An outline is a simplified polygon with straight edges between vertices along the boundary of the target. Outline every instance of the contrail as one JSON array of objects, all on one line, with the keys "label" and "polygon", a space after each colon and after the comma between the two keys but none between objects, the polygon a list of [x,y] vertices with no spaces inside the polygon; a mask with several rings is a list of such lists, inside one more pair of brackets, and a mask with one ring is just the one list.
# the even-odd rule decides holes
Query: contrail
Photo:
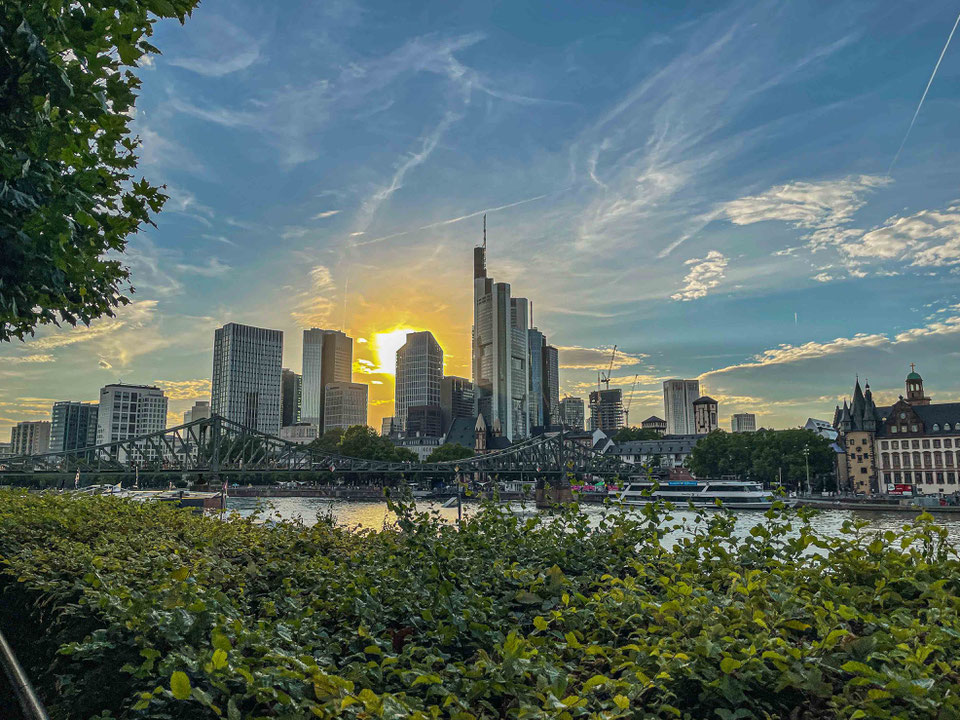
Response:
[{"label": "contrail", "polygon": [[887,175],[889,175],[899,156],[903,149],[918,116],[928,92],[954,34],[960,22],[960,13],[958,16],[929,79],[917,108],[906,133],[896,154],[888,169]]}]

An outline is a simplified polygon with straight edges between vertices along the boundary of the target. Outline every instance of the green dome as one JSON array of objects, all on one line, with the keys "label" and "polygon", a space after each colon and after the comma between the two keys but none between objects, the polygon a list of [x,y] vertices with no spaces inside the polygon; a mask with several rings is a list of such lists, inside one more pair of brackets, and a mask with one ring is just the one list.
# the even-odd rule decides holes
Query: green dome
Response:
[{"label": "green dome", "polygon": [[917,373],[916,372],[912,372],[907,375],[907,380],[922,380],[921,376]]}]

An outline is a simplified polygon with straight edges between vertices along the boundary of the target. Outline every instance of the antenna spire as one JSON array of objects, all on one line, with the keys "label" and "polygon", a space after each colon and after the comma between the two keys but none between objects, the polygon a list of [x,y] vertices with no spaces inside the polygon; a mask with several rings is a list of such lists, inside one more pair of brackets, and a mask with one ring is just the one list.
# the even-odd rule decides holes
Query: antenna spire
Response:
[{"label": "antenna spire", "polygon": [[485,250],[487,245],[486,234],[486,213],[484,213],[483,218],[483,247]]}]

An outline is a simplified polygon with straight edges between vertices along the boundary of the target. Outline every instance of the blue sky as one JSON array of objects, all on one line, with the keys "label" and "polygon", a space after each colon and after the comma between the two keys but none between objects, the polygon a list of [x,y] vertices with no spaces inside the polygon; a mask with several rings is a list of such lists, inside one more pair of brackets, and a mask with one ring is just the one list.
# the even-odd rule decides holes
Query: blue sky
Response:
[{"label": "blue sky", "polygon": [[44,329],[31,341],[0,348],[0,436],[17,419],[43,419],[54,399],[94,400],[101,385],[113,381],[161,383],[172,397],[171,418],[209,392],[213,328],[232,320],[285,330],[285,365],[298,370],[302,327],[343,327],[358,339],[355,380],[371,383],[371,425],[392,412],[391,353],[404,329],[432,329],[444,348],[448,373],[469,374],[472,246],[480,239],[482,211],[488,211],[489,271],[534,302],[535,322],[561,350],[561,389],[585,396],[615,343],[622,352],[613,381],[633,391],[633,421],[662,412],[662,379],[700,376],[705,391],[720,401],[722,421],[732,412],[755,411],[764,426],[787,427],[830,414],[859,371],[881,397],[894,400],[913,361],[935,401],[960,400],[960,124],[960,46],[949,47],[898,162],[890,168],[958,11],[952,3],[468,3],[250,2],[205,0],[186,25],[159,23],[153,40],[164,53],[145,67],[135,126],[143,141],[141,171],[171,195],[157,226],[132,239],[127,259],[133,273],[133,304],[88,329]]}]

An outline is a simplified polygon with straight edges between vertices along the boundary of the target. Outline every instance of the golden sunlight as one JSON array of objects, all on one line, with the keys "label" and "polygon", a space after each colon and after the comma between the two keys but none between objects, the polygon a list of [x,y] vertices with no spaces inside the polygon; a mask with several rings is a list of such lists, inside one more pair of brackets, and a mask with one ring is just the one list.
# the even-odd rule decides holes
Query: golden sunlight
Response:
[{"label": "golden sunlight", "polygon": [[417,330],[406,328],[397,328],[387,332],[378,332],[374,334],[372,342],[377,364],[375,372],[396,375],[396,352],[405,344],[407,334]]}]

